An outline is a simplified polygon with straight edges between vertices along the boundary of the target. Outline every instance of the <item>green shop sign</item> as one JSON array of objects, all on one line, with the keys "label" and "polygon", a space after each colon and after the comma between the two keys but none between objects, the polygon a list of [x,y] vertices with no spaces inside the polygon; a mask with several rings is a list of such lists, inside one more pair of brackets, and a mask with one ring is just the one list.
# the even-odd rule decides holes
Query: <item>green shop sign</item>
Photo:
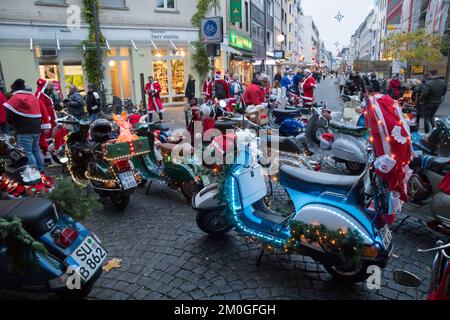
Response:
[{"label": "green shop sign", "polygon": [[241,23],[242,21],[242,0],[230,0],[230,19],[231,23]]},{"label": "green shop sign", "polygon": [[251,51],[253,50],[253,44],[251,39],[240,36],[235,33],[231,32],[230,33],[229,38],[230,46],[241,49]]}]

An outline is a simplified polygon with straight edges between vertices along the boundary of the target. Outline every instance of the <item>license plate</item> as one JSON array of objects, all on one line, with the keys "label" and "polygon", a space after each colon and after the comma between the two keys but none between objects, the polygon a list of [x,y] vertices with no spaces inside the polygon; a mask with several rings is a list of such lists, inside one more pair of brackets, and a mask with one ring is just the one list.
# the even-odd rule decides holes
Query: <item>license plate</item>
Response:
[{"label": "license plate", "polygon": [[208,176],[202,176],[202,179],[204,186],[207,186],[211,184],[211,182]]},{"label": "license plate", "polygon": [[86,283],[97,271],[101,267],[107,256],[106,250],[96,241],[91,237],[87,237],[77,249],[71,254],[71,258],[77,263],[79,267],[77,270],[77,272]]},{"label": "license plate", "polygon": [[392,233],[389,228],[388,225],[385,225],[380,231],[382,238],[383,244],[386,249],[389,248],[390,245],[392,240]]},{"label": "license plate", "polygon": [[132,171],[127,171],[129,172],[119,173],[119,178],[124,189],[126,190],[137,187],[138,185],[134,175]]}]

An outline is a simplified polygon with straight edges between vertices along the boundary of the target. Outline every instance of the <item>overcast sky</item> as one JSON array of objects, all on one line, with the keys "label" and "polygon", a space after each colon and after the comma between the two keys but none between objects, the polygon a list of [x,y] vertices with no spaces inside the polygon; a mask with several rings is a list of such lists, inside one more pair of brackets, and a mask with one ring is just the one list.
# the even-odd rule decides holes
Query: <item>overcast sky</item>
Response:
[{"label": "overcast sky", "polygon": [[[340,48],[349,44],[351,35],[355,32],[358,27],[363,21],[373,6],[375,0],[301,0],[305,15],[312,15],[313,19],[319,30],[320,36],[325,43],[326,49],[336,53],[335,45],[336,41],[340,43]],[[339,23],[335,18],[337,15],[339,11],[344,17]]]}]

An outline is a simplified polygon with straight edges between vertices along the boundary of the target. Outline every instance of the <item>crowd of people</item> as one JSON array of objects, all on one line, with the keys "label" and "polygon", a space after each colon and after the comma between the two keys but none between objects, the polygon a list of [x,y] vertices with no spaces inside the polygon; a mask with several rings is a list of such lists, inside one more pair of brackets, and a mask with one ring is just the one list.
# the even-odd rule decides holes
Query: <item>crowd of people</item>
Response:
[{"label": "crowd of people", "polygon": [[424,120],[424,127],[425,133],[429,133],[435,126],[435,117],[438,110],[445,98],[447,90],[447,86],[444,80],[438,74],[438,70],[432,70],[424,75],[422,80],[414,79],[402,80],[398,74],[394,74],[390,80],[383,78],[377,78],[376,73],[368,74],[361,74],[358,72],[346,73],[342,73],[338,75],[338,83],[341,94],[353,96],[359,96],[362,100],[363,90],[363,83],[369,91],[390,95],[395,100],[401,100],[415,108],[417,114],[416,121],[420,126],[420,120]]}]

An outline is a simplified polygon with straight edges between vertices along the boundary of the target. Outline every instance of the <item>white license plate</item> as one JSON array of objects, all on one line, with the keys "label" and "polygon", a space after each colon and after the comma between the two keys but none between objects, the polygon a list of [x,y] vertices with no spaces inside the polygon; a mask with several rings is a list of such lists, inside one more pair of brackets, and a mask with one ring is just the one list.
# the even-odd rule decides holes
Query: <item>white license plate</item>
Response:
[{"label": "white license plate", "polygon": [[380,231],[382,238],[383,244],[386,249],[390,246],[392,239],[392,233],[390,230],[388,225],[385,225]]},{"label": "white license plate", "polygon": [[119,173],[119,178],[124,189],[126,190],[137,187],[138,185],[134,175],[132,171],[127,171],[129,172]]},{"label": "white license plate", "polygon": [[205,187],[211,184],[211,182],[208,176],[202,176],[202,180]]},{"label": "white license plate", "polygon": [[77,272],[86,283],[89,279],[97,272],[97,270],[101,267],[107,256],[106,250],[96,241],[91,237],[87,237],[77,249],[71,254],[71,258],[77,263],[79,267],[77,270]]}]

